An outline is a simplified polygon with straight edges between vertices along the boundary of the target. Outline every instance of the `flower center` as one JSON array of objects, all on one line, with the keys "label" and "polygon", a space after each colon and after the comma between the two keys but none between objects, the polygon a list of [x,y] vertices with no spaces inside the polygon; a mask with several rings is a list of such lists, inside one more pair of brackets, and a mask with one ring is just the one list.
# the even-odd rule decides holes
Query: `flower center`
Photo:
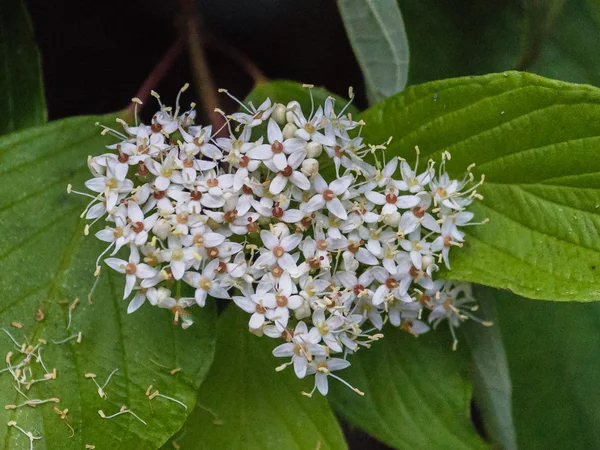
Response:
[{"label": "flower center", "polygon": [[115,178],[111,178],[106,180],[106,187],[109,189],[116,189],[118,186],[118,180]]},{"label": "flower center", "polygon": [[332,190],[328,189],[323,192],[323,198],[327,201],[329,201],[335,198],[336,196],[334,192]]},{"label": "flower center", "polygon": [[171,260],[173,260],[178,261],[183,259],[183,251],[179,249],[175,250],[174,249],[171,256]]},{"label": "flower center", "polygon": [[284,307],[288,305],[288,298],[284,296],[280,295],[279,295],[277,296],[276,297],[276,304],[280,307]]},{"label": "flower center", "polygon": [[445,198],[447,197],[447,193],[444,187],[438,187],[436,191],[436,194],[441,198]]},{"label": "flower center", "polygon": [[250,159],[246,156],[242,156],[240,159],[239,166],[242,168],[246,168],[248,165],[250,161]]},{"label": "flower center", "polygon": [[213,188],[218,186],[219,184],[219,183],[218,179],[214,178],[213,178],[206,180],[206,183],[209,188]]},{"label": "flower center", "polygon": [[202,197],[203,193],[197,190],[195,190],[190,193],[190,198],[194,201],[199,201]]},{"label": "flower center", "polygon": [[363,291],[365,290],[365,287],[362,285],[359,284],[355,286],[353,290],[354,294],[357,296]]},{"label": "flower center", "polygon": [[284,210],[279,206],[275,206],[272,210],[272,216],[276,218],[280,218],[283,216],[284,212]]},{"label": "flower center", "polygon": [[399,285],[398,281],[395,279],[391,277],[387,279],[386,280],[385,284],[388,289],[394,289],[398,287]]},{"label": "flower center", "polygon": [[183,166],[187,168],[192,168],[193,166],[193,160],[189,159],[185,159],[183,162]]},{"label": "flower center", "polygon": [[314,126],[310,123],[306,123],[303,128],[304,128],[305,132],[306,131],[310,134],[316,133],[315,132],[316,130]]},{"label": "flower center", "polygon": [[414,208],[413,209],[412,211],[416,218],[423,218],[425,214],[426,208],[423,206],[418,206]]},{"label": "flower center", "polygon": [[334,147],[334,150],[336,157],[340,158],[342,157],[344,153],[344,149],[340,146],[339,145]]},{"label": "flower center", "polygon": [[280,246],[276,246],[273,250],[273,254],[278,258],[282,257],[285,253],[285,250]]},{"label": "flower center", "polygon": [[266,314],[267,311],[266,310],[262,305],[258,304],[257,304],[255,309],[258,314],[262,314],[262,315]]},{"label": "flower center", "polygon": [[394,193],[388,193],[385,198],[387,203],[391,204],[395,204],[396,203],[398,198],[397,197]]},{"label": "flower center", "polygon": [[137,174],[142,177],[144,177],[148,175],[149,171],[148,169],[143,162],[140,162],[137,170]]},{"label": "flower center", "polygon": [[271,273],[275,278],[279,278],[281,277],[283,273],[283,269],[278,266],[274,266],[271,271]]},{"label": "flower center", "polygon": [[113,236],[118,239],[119,238],[123,236],[123,230],[121,227],[117,226],[114,230],[113,232]]},{"label": "flower center", "polygon": [[153,194],[154,198],[156,199],[160,199],[164,198],[165,194],[165,191],[155,191]]},{"label": "flower center", "polygon": [[284,150],[283,145],[278,141],[273,141],[275,142],[271,145],[271,149],[273,153],[274,154],[279,154],[283,152]]},{"label": "flower center", "polygon": [[132,228],[135,233],[139,233],[143,231],[144,230],[144,226],[143,222],[139,222],[139,221],[135,223],[134,223],[132,227]]},{"label": "flower center", "polygon": [[219,256],[219,251],[217,248],[213,247],[214,248],[207,248],[207,253],[210,258],[215,258]]},{"label": "flower center", "polygon": [[137,268],[135,264],[133,263],[128,263],[126,266],[125,271],[127,275],[132,275],[136,273]]},{"label": "flower center", "polygon": [[233,223],[236,219],[238,214],[238,211],[236,210],[231,210],[233,211],[229,211],[224,214],[224,220],[229,223]]},{"label": "flower center", "polygon": [[280,175],[281,174],[286,177],[290,177],[293,173],[293,168],[289,165],[285,167],[284,170],[280,171]]},{"label": "flower center", "polygon": [[193,242],[195,246],[200,247],[204,246],[205,240],[205,239],[203,236],[203,235],[198,234],[193,237]]},{"label": "flower center", "polygon": [[212,286],[212,282],[210,279],[204,278],[199,283],[200,288],[206,291],[208,291],[210,290]]},{"label": "flower center", "polygon": [[124,163],[125,163],[129,160],[129,156],[126,154],[120,153],[122,154],[119,154],[118,158],[117,158],[119,162]]}]

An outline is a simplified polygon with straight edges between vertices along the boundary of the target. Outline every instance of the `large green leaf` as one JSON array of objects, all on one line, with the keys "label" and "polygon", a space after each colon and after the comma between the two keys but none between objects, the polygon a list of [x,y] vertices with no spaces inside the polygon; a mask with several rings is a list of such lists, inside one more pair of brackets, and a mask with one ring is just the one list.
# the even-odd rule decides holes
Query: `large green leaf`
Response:
[{"label": "large green leaf", "polygon": [[343,417],[385,443],[397,449],[482,449],[486,447],[476,431],[470,419],[471,384],[469,374],[469,354],[460,347],[457,352],[453,352],[450,333],[445,329],[416,338],[403,331],[391,327],[384,330],[385,338],[377,342],[368,350],[362,350],[351,358],[352,366],[339,375],[366,394],[362,397],[340,384],[332,385],[329,395],[336,411]]},{"label": "large green leaf", "polygon": [[486,174],[486,181],[479,190],[485,200],[476,202],[470,207],[479,219],[490,218],[488,225],[469,227],[466,245],[451,252],[452,271],[443,276],[509,289],[529,298],[585,301],[600,300],[600,241],[598,231],[600,224],[600,161],[597,150],[600,143],[600,91],[595,88],[559,82],[524,73],[512,72],[478,77],[453,79],[416,86],[371,108],[360,116],[367,124],[362,133],[367,142],[385,142],[390,135],[394,136],[387,152],[414,160],[414,146],[420,146],[422,158],[439,159],[442,152],[448,151],[453,155],[448,167],[453,175],[460,176],[468,165],[476,162],[475,177]]},{"label": "large green leaf", "polygon": [[[0,449],[11,450],[29,448],[29,440],[14,428],[7,428],[6,423],[10,420],[44,438],[36,443],[36,449],[81,449],[87,444],[102,448],[157,448],[181,427],[197,398],[197,389],[209,368],[214,351],[215,309],[210,306],[198,312],[199,317],[191,329],[185,330],[173,326],[171,312],[146,306],[131,316],[126,314],[126,302],[122,301],[122,280],[104,269],[90,305],[86,297],[94,281],[95,259],[105,246],[93,236],[83,236],[84,222],[79,216],[86,203],[83,197],[66,194],[67,182],[79,188],[89,176],[86,164],[87,155],[101,153],[111,139],[100,136],[96,121],[111,123],[115,116],[73,118],[16,133],[0,139],[0,290],[0,327],[6,328],[17,341],[36,345],[40,338],[47,341],[42,350],[43,361],[49,371],[57,370],[56,380],[35,384],[25,393],[32,399],[60,398],[60,403],[4,410],[6,404],[20,404],[26,401],[14,388],[13,378],[7,371],[0,374]],[[119,369],[105,389],[108,399],[101,399],[95,385],[85,374],[95,372],[101,385],[114,369]],[[147,422],[147,427],[128,414],[104,420],[97,413],[102,409],[107,416],[116,412],[124,404]],[[188,405],[187,412],[182,406],[159,397],[149,401],[144,393],[149,386]],[[0,330],[0,353],[19,352],[5,333]],[[74,430],[74,437],[52,406],[69,410],[67,418]],[[83,333],[81,343],[72,340],[62,344],[53,344],[79,332]],[[38,364],[33,364],[35,377],[41,377],[43,372]],[[69,306],[77,296],[81,301],[72,311]],[[14,356],[12,360],[15,365],[23,357]],[[69,310],[72,316],[72,325],[68,328]],[[12,321],[20,323],[22,328],[11,326]],[[182,369],[171,376],[170,369]]]},{"label": "large green leaf", "polygon": [[2,101],[0,101],[0,134],[27,127],[41,124],[46,121],[47,116],[40,58],[34,38],[30,19],[23,0],[5,0],[0,3],[0,92],[2,92]]},{"label": "large green leaf", "polygon": [[409,62],[409,47],[402,16],[396,0],[338,0],[338,5],[349,39],[362,70],[369,93],[371,103],[375,103],[403,90],[407,82]]},{"label": "large green leaf", "polygon": [[530,450],[568,449],[600,449],[600,431],[597,426],[600,420],[600,335],[600,304],[557,303],[532,301],[506,292],[487,288],[486,295],[496,300],[502,334],[513,384],[513,408],[519,448]]},{"label": "large green leaf", "polygon": [[[346,445],[338,424],[330,409],[326,399],[317,394],[311,399],[301,396],[301,391],[310,391],[312,387],[309,380],[298,381],[290,368],[278,374],[274,368],[279,362],[270,354],[274,345],[273,340],[267,337],[257,337],[248,332],[248,315],[232,304],[219,318],[215,361],[200,391],[198,405],[179,434],[174,437],[175,443],[185,449],[242,449],[246,450],[315,449],[345,449]],[[164,450],[174,447],[166,445]],[[216,419],[209,411],[216,413]]]}]

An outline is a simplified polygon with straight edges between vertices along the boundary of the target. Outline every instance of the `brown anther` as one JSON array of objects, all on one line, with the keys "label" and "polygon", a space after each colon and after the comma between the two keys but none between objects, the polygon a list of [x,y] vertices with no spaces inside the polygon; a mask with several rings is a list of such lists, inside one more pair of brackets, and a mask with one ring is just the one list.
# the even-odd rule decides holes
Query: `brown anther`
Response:
[{"label": "brown anther", "polygon": [[312,223],[312,218],[310,217],[304,217],[301,221],[301,225],[305,228],[309,228]]},{"label": "brown anther", "polygon": [[162,130],[162,126],[161,124],[157,122],[153,122],[151,126],[151,131],[154,133],[160,133]]},{"label": "brown anther", "polygon": [[249,195],[253,195],[253,191],[251,187],[244,185],[243,185],[242,189],[244,194]]},{"label": "brown anther", "polygon": [[127,162],[129,159],[129,155],[122,153],[121,152],[117,158],[120,163],[127,163]]},{"label": "brown anther", "polygon": [[427,209],[423,206],[418,206],[414,208],[413,207],[412,211],[414,215],[418,218],[423,218],[425,214],[426,210]]},{"label": "brown anther", "polygon": [[287,297],[278,295],[277,297],[276,295],[276,303],[279,307],[283,307],[287,306],[288,302],[288,298]]},{"label": "brown anther", "polygon": [[443,243],[445,247],[451,247],[452,241],[452,237],[450,236],[445,236],[443,240]]},{"label": "brown anther", "polygon": [[278,141],[276,141],[271,145],[271,149],[274,154],[279,154],[283,152],[284,150],[283,144]]},{"label": "brown anther", "polygon": [[132,226],[132,228],[135,233],[139,233],[143,231],[144,229],[144,223],[142,222],[135,222]]},{"label": "brown anther", "polygon": [[354,294],[358,296],[361,292],[365,290],[365,288],[364,286],[359,284],[360,285],[356,285],[353,290]]},{"label": "brown anther", "polygon": [[237,210],[232,210],[234,211],[229,211],[224,214],[224,220],[229,223],[232,223],[236,220],[237,216]]},{"label": "brown anther", "polygon": [[209,188],[217,187],[219,184],[219,183],[218,179],[214,178],[212,178],[207,180],[206,179],[206,183]]},{"label": "brown anther", "polygon": [[136,265],[133,263],[129,263],[126,265],[125,272],[128,275],[132,275],[136,273],[137,269]]},{"label": "brown anther", "polygon": [[165,191],[155,191],[153,194],[154,198],[157,199],[161,199],[165,197]]},{"label": "brown anther", "polygon": [[114,230],[113,232],[113,236],[118,239],[119,238],[123,236],[123,230],[121,227],[117,226]]},{"label": "brown anther", "polygon": [[421,275],[420,270],[415,267],[416,266],[411,266],[411,268],[409,272],[411,277],[414,279],[419,277]]},{"label": "brown anther", "polygon": [[242,168],[246,168],[248,165],[250,161],[249,157],[248,157],[244,155],[240,158],[239,165]]},{"label": "brown anther", "polygon": [[328,248],[328,243],[326,240],[322,239],[321,239],[316,242],[317,249],[321,251],[326,251]]},{"label": "brown anther", "polygon": [[193,244],[196,246],[200,247],[204,246],[205,243],[205,239],[203,235],[199,234],[193,236]]},{"label": "brown anther", "polygon": [[394,289],[398,287],[399,285],[398,281],[396,279],[389,277],[391,278],[386,279],[385,284],[388,289]]},{"label": "brown anther", "polygon": [[259,314],[263,314],[263,315],[267,312],[265,308],[262,305],[258,304],[256,306],[256,312]]},{"label": "brown anther", "polygon": [[335,198],[336,196],[336,195],[332,190],[328,189],[323,192],[323,198],[327,201],[329,201]]},{"label": "brown anther", "polygon": [[290,177],[293,173],[293,169],[292,167],[288,165],[281,171],[279,173],[286,177]]},{"label": "brown anther", "polygon": [[348,251],[349,251],[354,254],[356,254],[360,248],[361,247],[361,243],[356,241],[350,241],[350,245],[348,247]]},{"label": "brown anther", "polygon": [[199,201],[202,197],[203,193],[197,190],[195,190],[191,192],[190,195],[191,200],[195,201]]},{"label": "brown anther", "polygon": [[274,218],[278,218],[278,219],[282,217],[284,213],[284,210],[278,205],[272,209],[272,215]]},{"label": "brown anther", "polygon": [[339,145],[334,147],[334,150],[336,157],[340,158],[342,157],[344,153],[344,149],[340,146]]},{"label": "brown anther", "polygon": [[275,257],[279,258],[281,257],[285,254],[285,250],[280,246],[276,246],[272,251]]},{"label": "brown anther", "polygon": [[217,258],[219,255],[219,251],[217,248],[213,247],[211,248],[206,248],[207,254],[210,258]]},{"label": "brown anther", "polygon": [[183,162],[183,166],[186,168],[193,168],[194,161],[191,159],[184,159]]},{"label": "brown anther", "polygon": [[275,278],[279,278],[281,277],[283,273],[283,269],[278,266],[274,266],[271,271],[271,273]]},{"label": "brown anther", "polygon": [[395,204],[397,202],[398,198],[394,193],[388,193],[385,197],[387,203],[391,204]]}]

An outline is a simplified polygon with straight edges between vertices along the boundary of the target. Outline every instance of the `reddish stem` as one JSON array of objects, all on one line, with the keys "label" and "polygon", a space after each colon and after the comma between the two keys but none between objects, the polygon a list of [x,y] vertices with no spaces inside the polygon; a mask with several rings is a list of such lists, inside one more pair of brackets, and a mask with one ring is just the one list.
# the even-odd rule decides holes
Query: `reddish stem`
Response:
[{"label": "reddish stem", "polygon": [[[151,90],[156,87],[165,76],[173,65],[181,53],[185,42],[184,36],[182,35],[177,40],[172,43],[163,56],[142,84],[135,96],[145,103],[150,96]],[[132,117],[135,110],[135,104],[133,103],[127,107],[127,116]]]}]

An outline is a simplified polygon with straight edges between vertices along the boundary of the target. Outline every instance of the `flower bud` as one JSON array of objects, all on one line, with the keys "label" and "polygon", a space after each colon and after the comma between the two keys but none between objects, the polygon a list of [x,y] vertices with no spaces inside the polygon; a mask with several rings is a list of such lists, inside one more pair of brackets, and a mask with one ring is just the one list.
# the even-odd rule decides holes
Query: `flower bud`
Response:
[{"label": "flower bud", "polygon": [[316,142],[312,141],[307,145],[307,157],[310,158],[316,158],[320,156],[322,152],[322,145]]},{"label": "flower bud", "polygon": [[396,227],[400,224],[401,216],[398,212],[395,212],[391,214],[387,214],[383,215],[383,220],[384,224],[385,224],[392,227]]},{"label": "flower bud", "polygon": [[169,223],[166,219],[162,218],[157,220],[152,229],[153,233],[159,238],[162,239],[167,239],[170,233],[170,227]]},{"label": "flower bud", "polygon": [[285,139],[289,139],[295,137],[295,132],[299,129],[292,123],[287,123],[284,127],[282,131],[283,136]]},{"label": "flower bud", "polygon": [[430,266],[435,263],[435,260],[433,256],[431,255],[424,255],[422,258],[422,269],[425,270]]},{"label": "flower bud", "polygon": [[303,161],[302,164],[301,168],[301,172],[308,177],[315,175],[319,172],[319,163],[316,159],[310,158]]},{"label": "flower bud", "polygon": [[281,126],[284,126],[286,123],[286,108],[283,104],[277,103],[279,104],[276,104],[272,114],[272,118]]},{"label": "flower bud", "polygon": [[290,231],[288,225],[284,223],[280,222],[272,226],[272,232],[276,237],[280,239],[289,235]]},{"label": "flower bud", "polygon": [[305,300],[302,305],[298,308],[294,310],[294,313],[297,320],[301,320],[305,318],[310,317],[312,313],[312,311],[307,301]]}]

